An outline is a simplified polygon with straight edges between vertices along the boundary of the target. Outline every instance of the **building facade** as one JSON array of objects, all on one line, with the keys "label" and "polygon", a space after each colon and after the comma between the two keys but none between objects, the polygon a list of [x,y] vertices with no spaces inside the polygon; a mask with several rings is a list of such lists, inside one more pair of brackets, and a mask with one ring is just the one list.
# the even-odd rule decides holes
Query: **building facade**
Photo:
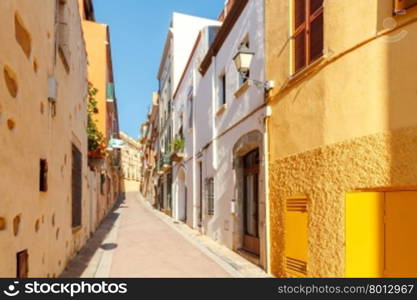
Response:
[{"label": "building facade", "polygon": [[[158,134],[156,140],[149,138],[153,129],[149,118],[155,110],[151,110],[147,121],[142,127],[142,142],[151,144],[157,159],[155,171],[158,176],[154,183],[156,187],[155,206],[175,218],[235,251],[263,268],[267,268],[266,189],[266,162],[262,159],[266,150],[266,133],[264,123],[266,112],[264,89],[254,84],[236,69],[233,58],[243,44],[256,54],[250,72],[247,76],[261,82],[264,78],[264,1],[254,1],[227,1],[224,9],[217,20],[209,20],[175,14],[168,36],[158,77],[160,84],[157,111],[159,115]],[[149,161],[149,154],[145,154],[143,166]],[[199,19],[201,24],[191,29],[190,24],[196,24]],[[181,49],[175,46],[181,42]]]},{"label": "building facade", "polygon": [[123,132],[121,132],[120,135],[121,139],[124,143],[123,147],[121,150],[121,160],[123,179],[123,186],[125,192],[129,192],[133,191],[138,192],[141,178],[140,173],[142,168],[141,163],[142,163],[141,159],[142,145],[138,141],[133,139]]},{"label": "building facade", "polygon": [[94,192],[90,195],[96,215],[92,222],[96,228],[112,208],[117,200],[121,187],[121,156],[120,149],[111,147],[111,141],[115,139],[120,139],[119,130],[118,113],[112,62],[110,30],[108,25],[96,22],[94,14],[94,8],[91,0],[79,0],[79,6],[88,58],[88,79],[90,92],[94,90],[93,97],[97,105],[97,109],[92,118],[96,125],[97,129],[103,136],[98,149],[93,150],[89,148],[89,164],[91,172],[89,175],[89,179]]},{"label": "building facade", "polygon": [[0,169],[2,176],[0,187],[1,198],[0,205],[0,277],[58,277],[70,259],[80,250],[90,233],[89,214],[90,208],[89,197],[87,154],[87,61],[77,1],[44,0],[41,5],[33,5],[33,1],[4,0],[0,2],[0,66],[1,70],[0,91],[0,139],[2,146],[0,152]]},{"label": "building facade", "polygon": [[146,122],[141,127],[141,139],[142,149],[141,153],[140,192],[154,207],[157,203],[156,199],[157,193],[157,187],[159,176],[156,171],[156,167],[158,163],[157,158],[157,154],[159,151],[159,145],[158,141],[159,133],[159,98],[158,93],[153,93],[152,98],[152,105],[148,114]]},{"label": "building facade", "polygon": [[201,29],[205,26],[215,23],[216,21],[178,13],[173,13],[172,20],[168,33],[157,77],[159,84],[158,98],[159,100],[159,123],[158,150],[157,161],[158,159],[157,171],[159,176],[157,186],[157,207],[169,215],[172,215],[172,196],[173,198],[172,187],[173,179],[171,158],[173,143],[177,137],[173,137],[173,94],[181,78],[184,69],[196,39]]}]

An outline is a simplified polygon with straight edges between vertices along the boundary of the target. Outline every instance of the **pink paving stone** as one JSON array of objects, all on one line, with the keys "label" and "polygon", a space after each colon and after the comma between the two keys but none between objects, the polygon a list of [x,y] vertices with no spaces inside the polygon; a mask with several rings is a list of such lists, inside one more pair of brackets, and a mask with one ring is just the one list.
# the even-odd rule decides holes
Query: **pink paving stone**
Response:
[{"label": "pink paving stone", "polygon": [[129,195],[120,209],[120,224],[117,241],[117,247],[114,252],[111,266],[110,277],[137,277],[141,278],[148,277],[169,277],[182,278],[186,277],[198,278],[229,277],[231,276],[212,260],[178,233],[153,214],[136,199],[136,195]]}]

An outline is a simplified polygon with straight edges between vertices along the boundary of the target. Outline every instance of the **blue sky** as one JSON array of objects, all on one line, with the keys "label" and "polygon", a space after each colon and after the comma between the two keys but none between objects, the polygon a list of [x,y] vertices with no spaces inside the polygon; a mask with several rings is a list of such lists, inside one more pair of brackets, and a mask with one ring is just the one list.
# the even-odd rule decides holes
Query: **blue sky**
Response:
[{"label": "blue sky", "polygon": [[139,134],[139,126],[145,119],[151,99],[152,92],[157,90],[156,76],[167,32],[171,19],[172,12],[176,11],[208,18],[217,18],[223,7],[225,0],[156,0],[152,1],[142,0],[94,0],[96,21],[110,25],[112,46],[113,64],[118,102],[120,125],[121,129],[136,139]]}]

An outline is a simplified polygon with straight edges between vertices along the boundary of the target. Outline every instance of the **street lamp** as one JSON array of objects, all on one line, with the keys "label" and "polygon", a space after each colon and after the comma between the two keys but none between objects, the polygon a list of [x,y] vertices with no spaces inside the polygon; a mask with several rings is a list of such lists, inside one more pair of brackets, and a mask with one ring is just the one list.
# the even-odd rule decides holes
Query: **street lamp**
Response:
[{"label": "street lamp", "polygon": [[241,73],[243,78],[249,81],[254,83],[258,88],[261,88],[268,92],[273,88],[275,87],[275,85],[273,81],[267,81],[265,82],[257,80],[251,79],[248,76],[252,62],[255,53],[249,50],[247,46],[243,43],[239,48],[237,53],[233,59],[236,67],[236,68],[240,74]]}]

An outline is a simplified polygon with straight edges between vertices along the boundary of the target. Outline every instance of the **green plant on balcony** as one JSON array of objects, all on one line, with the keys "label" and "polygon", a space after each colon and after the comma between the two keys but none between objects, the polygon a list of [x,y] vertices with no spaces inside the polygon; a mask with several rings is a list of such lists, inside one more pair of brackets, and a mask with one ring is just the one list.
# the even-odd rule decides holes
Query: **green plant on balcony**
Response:
[{"label": "green plant on balcony", "polygon": [[98,91],[89,81],[88,88],[88,108],[87,106],[88,118],[87,132],[88,140],[88,154],[90,158],[94,158],[99,159],[104,158],[105,154],[104,138],[102,133],[98,130],[96,122],[93,117],[100,112],[97,107],[97,101],[95,97]]},{"label": "green plant on balcony", "polygon": [[172,160],[177,162],[181,161],[184,157],[184,153],[183,152],[185,148],[185,139],[183,138],[176,138],[176,139],[172,141],[171,146],[172,154],[171,158]]},{"label": "green plant on balcony", "polygon": [[176,138],[171,142],[171,146],[172,152],[182,152],[184,150],[185,146],[185,139],[183,138]]}]

